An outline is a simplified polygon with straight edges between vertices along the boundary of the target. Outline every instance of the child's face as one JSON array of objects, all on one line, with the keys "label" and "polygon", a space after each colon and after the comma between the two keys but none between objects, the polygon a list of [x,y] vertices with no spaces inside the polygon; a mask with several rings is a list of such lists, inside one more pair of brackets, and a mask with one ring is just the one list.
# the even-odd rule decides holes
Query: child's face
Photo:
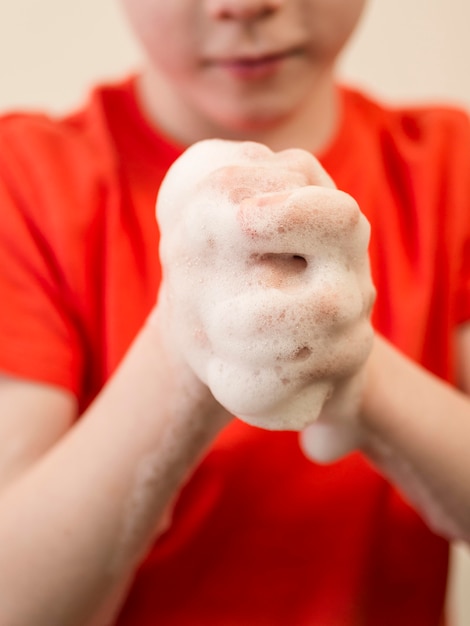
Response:
[{"label": "child's face", "polygon": [[272,127],[293,113],[315,95],[321,84],[330,78],[334,61],[356,25],[366,0],[121,0],[131,23],[147,55],[146,84],[151,91],[150,105],[156,118],[173,116],[173,126],[177,125],[179,117],[182,124],[199,124],[220,135],[230,136]]}]

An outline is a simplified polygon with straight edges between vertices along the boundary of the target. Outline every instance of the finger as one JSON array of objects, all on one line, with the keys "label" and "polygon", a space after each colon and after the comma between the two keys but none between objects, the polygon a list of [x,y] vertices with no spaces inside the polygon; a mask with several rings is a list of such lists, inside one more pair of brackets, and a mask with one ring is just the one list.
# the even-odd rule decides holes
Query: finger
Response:
[{"label": "finger", "polygon": [[281,165],[292,172],[297,171],[302,171],[307,176],[309,185],[314,185],[335,188],[336,186],[331,178],[324,169],[316,158],[310,153],[301,149],[288,149],[277,153],[273,153],[272,160],[275,165]]},{"label": "finger", "polygon": [[[306,257],[317,255],[325,248],[347,248],[351,246],[344,246],[345,242],[353,243],[357,241],[355,252],[363,251],[364,243],[368,243],[368,229],[366,221],[362,215],[356,202],[351,196],[335,189],[310,185],[290,191],[266,194],[244,200],[238,208],[237,217],[240,228],[251,248],[261,253],[294,254]],[[362,241],[364,233],[366,237],[366,242]]]},{"label": "finger", "polygon": [[339,424],[335,422],[316,421],[305,428],[299,435],[299,441],[301,449],[307,458],[315,462],[322,464],[331,463],[358,449],[361,442],[360,436],[354,426],[343,422]]},{"label": "finger", "polygon": [[308,171],[279,166],[270,161],[252,164],[231,164],[222,166],[215,170],[206,178],[201,180],[197,191],[206,194],[214,193],[225,198],[232,204],[236,206],[242,202],[264,194],[277,193],[294,190],[312,184],[312,180]]},{"label": "finger", "polygon": [[222,153],[208,176],[201,178],[200,182],[205,191],[210,190],[224,193],[231,202],[238,203],[248,198],[252,198],[261,194],[292,190],[302,187],[313,185],[335,188],[333,181],[320,164],[310,153],[299,149],[291,149],[276,153],[272,152],[264,146],[249,142],[245,142],[235,146],[231,162],[224,162]]}]

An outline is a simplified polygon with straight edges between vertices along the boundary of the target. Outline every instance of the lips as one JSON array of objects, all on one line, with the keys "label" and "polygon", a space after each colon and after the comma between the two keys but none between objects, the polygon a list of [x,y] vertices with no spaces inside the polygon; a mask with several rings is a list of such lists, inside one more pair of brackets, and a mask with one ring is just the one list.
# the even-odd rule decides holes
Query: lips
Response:
[{"label": "lips", "polygon": [[281,52],[254,56],[246,56],[213,60],[208,63],[209,66],[217,68],[229,74],[234,78],[241,80],[257,80],[270,77],[277,73],[286,62],[294,56],[299,55],[299,50],[295,49]]}]

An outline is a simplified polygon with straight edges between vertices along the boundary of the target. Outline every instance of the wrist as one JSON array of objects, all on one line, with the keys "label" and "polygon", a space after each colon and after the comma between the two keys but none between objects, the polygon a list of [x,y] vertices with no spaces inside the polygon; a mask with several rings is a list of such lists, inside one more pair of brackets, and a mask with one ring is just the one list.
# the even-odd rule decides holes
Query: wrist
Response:
[{"label": "wrist", "polygon": [[215,434],[229,422],[233,417],[214,397],[206,384],[202,382],[180,352],[170,333],[158,308],[149,317],[142,329],[137,340],[149,354],[148,356],[153,374],[153,384],[160,388],[161,402],[169,413],[173,416],[172,420],[196,421],[207,426],[208,436],[211,432]]},{"label": "wrist", "polygon": [[[421,427],[425,424],[427,430],[434,427],[429,417],[439,403],[440,393],[435,397],[434,393],[446,385],[403,354],[380,335],[376,335],[373,348],[366,366],[364,390],[361,403],[360,420],[364,434],[362,451],[373,460],[388,463],[389,457],[398,452],[407,454],[413,447],[416,438],[422,438]],[[422,421],[423,414],[427,416],[426,421]]]}]

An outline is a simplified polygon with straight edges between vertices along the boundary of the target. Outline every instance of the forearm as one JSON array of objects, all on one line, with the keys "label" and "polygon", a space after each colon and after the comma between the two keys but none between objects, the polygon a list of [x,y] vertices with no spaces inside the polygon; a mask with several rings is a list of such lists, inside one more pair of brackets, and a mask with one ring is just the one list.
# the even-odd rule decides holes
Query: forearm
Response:
[{"label": "forearm", "polygon": [[368,366],[366,392],[364,398],[362,418],[366,434],[363,449],[372,462],[399,487],[405,496],[416,505],[430,525],[438,532],[450,538],[470,540],[470,457],[468,449],[470,438],[470,400],[466,396],[427,372],[402,355],[382,339],[377,338]]},{"label": "forearm", "polygon": [[91,621],[107,598],[127,580],[154,538],[167,506],[209,443],[228,418],[206,391],[180,380],[175,381],[167,359],[156,348],[156,327],[146,326],[115,376],[79,423],[44,457],[3,492],[0,502],[0,602],[4,623],[13,626],[81,626]]}]

